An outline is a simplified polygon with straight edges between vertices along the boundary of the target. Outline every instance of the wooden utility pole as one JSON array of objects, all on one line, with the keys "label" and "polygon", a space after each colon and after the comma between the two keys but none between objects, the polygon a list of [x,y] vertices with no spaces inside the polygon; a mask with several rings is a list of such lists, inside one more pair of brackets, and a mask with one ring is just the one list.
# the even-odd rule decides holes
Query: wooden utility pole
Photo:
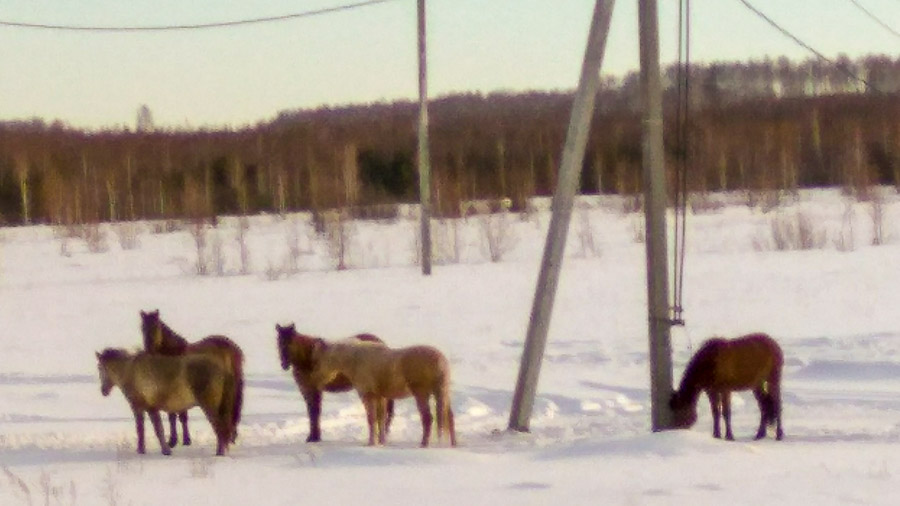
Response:
[{"label": "wooden utility pole", "polygon": [[600,87],[600,73],[614,0],[596,0],[579,82],[576,92],[562,156],[562,160],[552,205],[552,213],[528,329],[509,421],[509,429],[521,432],[528,431],[544,349],[546,342],[574,199],[579,182],[586,145],[594,110],[595,99]]},{"label": "wooden utility pole", "polygon": [[426,7],[425,0],[418,0],[418,60],[419,82],[419,110],[418,133],[418,170],[419,174],[421,255],[422,269],[423,275],[431,275],[432,252],[430,223],[431,213],[430,155],[429,151],[428,120],[427,77],[426,26]]},{"label": "wooden utility pole", "polygon": [[642,158],[645,202],[647,275],[649,334],[649,355],[651,382],[651,423],[653,432],[672,428],[672,414],[668,403],[673,390],[670,336],[670,329],[666,221],[667,197],[664,167],[662,109],[662,96],[660,80],[657,0],[639,0],[640,64],[640,88],[642,104]]}]

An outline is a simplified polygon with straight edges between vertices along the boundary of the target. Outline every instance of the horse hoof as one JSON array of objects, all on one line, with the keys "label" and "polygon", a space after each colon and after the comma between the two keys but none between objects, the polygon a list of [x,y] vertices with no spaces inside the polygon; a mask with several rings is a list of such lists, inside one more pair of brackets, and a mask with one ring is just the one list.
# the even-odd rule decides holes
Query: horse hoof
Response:
[{"label": "horse hoof", "polygon": [[182,445],[185,446],[190,446],[192,443],[190,439],[183,441]]},{"label": "horse hoof", "polygon": [[170,440],[168,443],[169,446],[172,447],[177,446],[178,442],[177,439],[175,440]]},{"label": "horse hoof", "polygon": [[162,452],[163,455],[166,456],[170,456],[172,452],[171,451],[170,449],[163,449]]},{"label": "horse hoof", "polygon": [[315,436],[310,435],[306,440],[306,442],[310,443],[319,442],[321,441],[321,438],[318,436],[313,437]]}]

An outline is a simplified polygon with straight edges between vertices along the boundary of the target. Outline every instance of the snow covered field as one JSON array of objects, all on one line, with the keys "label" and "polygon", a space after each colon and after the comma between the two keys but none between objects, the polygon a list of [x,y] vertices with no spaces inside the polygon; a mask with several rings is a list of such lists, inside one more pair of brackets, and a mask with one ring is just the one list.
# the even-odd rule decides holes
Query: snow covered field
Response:
[{"label": "snow covered field", "polygon": [[[900,469],[900,201],[891,190],[880,203],[856,202],[834,190],[804,193],[774,209],[747,206],[742,195],[707,196],[689,218],[685,287],[686,327],[672,330],[676,383],[690,354],[707,337],[765,331],[781,342],[787,361],[783,388],[785,441],[752,441],[759,415],[751,394],[739,394],[734,403],[735,443],[713,440],[708,404],[701,398],[698,423],[692,430],[650,434],[642,215],[627,213],[622,199],[582,198],[573,221],[530,434],[505,433],[548,218],[546,211],[493,217],[492,241],[502,260],[493,263],[482,217],[434,225],[437,260],[432,277],[422,277],[416,264],[416,221],[403,217],[389,223],[353,222],[345,230],[345,270],[335,270],[337,250],[312,232],[308,217],[252,217],[245,235],[246,265],[240,261],[237,219],[224,219],[210,235],[207,253],[219,275],[197,276],[197,246],[188,229],[169,231],[162,224],[138,223],[135,248],[120,239],[130,235],[126,226],[103,225],[105,251],[89,252],[86,241],[49,227],[0,228],[0,505],[187,504],[491,504],[897,504]],[[192,340],[214,333],[227,334],[245,349],[248,384],[240,439],[226,458],[214,458],[214,437],[198,409],[192,411],[193,447],[176,447],[171,458],[162,456],[148,426],[147,455],[136,455],[133,419],[120,392],[101,397],[94,352],[108,346],[139,347],[139,310],[157,309],[172,328]],[[362,406],[352,393],[324,397],[323,444],[306,444],[307,413],[290,374],[280,369],[275,343],[275,323],[292,323],[307,334],[338,338],[363,331],[375,333],[392,345],[431,344],[443,350],[453,363],[453,400],[460,446],[418,449],[419,419],[412,400],[400,401],[388,447],[367,448]],[[808,239],[812,249],[781,249],[780,233]]]}]

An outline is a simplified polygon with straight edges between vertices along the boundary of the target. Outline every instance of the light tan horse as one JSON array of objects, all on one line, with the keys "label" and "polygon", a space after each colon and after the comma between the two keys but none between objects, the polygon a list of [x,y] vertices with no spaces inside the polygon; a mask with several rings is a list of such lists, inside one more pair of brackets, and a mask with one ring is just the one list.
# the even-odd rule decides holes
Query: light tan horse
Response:
[{"label": "light tan horse", "polygon": [[756,333],[734,339],[712,338],[705,342],[687,364],[679,389],[671,396],[670,405],[673,411],[675,427],[688,428],[694,424],[697,417],[696,406],[700,393],[705,391],[709,399],[713,418],[713,437],[720,438],[720,413],[725,420],[726,440],[733,440],[730,396],[732,391],[752,390],[757,400],[760,411],[760,421],[756,439],[765,438],[767,425],[776,425],[775,438],[780,441],[783,437],[781,407],[781,380],[783,364],[783,353],[778,344],[768,334]]},{"label": "light tan horse", "polygon": [[134,413],[138,441],[137,452],[141,454],[145,453],[144,433],[144,412],[149,415],[163,455],[170,455],[171,450],[165,439],[159,412],[181,412],[195,406],[200,406],[213,428],[217,438],[217,455],[224,455],[232,438],[234,429],[233,418],[237,393],[235,377],[214,358],[203,354],[175,356],[167,356],[143,352],[133,354],[121,349],[108,348],[96,354],[101,385],[101,393],[107,397],[114,386],[119,387]]},{"label": "light tan horse", "polygon": [[[317,343],[326,342],[320,338],[302,334],[297,332],[294,324],[283,326],[276,324],[277,342],[281,366],[286,371],[291,369],[296,383],[305,401],[309,418],[310,431],[306,442],[321,442],[321,431],[320,426],[322,397],[324,392],[347,392],[353,389],[352,385],[347,377],[343,375],[338,375],[328,382],[314,385],[310,378],[313,366],[311,359],[313,350]],[[342,341],[348,344],[373,344],[383,345],[383,341],[375,335],[363,333],[355,335]],[[387,406],[386,431],[389,431],[394,405],[392,399]]]},{"label": "light tan horse", "polygon": [[456,437],[452,410],[450,404],[450,372],[448,360],[441,352],[431,346],[419,346],[397,349],[373,345],[367,346],[340,344],[330,344],[322,342],[315,345],[312,356],[313,369],[310,377],[313,384],[325,384],[339,375],[345,375],[350,381],[360,397],[365,407],[369,432],[369,445],[384,444],[386,440],[386,410],[387,400],[411,396],[415,398],[422,422],[422,447],[428,447],[433,417],[429,403],[431,397],[435,397],[438,438],[441,439],[445,430],[449,433],[450,445],[456,446]]}]

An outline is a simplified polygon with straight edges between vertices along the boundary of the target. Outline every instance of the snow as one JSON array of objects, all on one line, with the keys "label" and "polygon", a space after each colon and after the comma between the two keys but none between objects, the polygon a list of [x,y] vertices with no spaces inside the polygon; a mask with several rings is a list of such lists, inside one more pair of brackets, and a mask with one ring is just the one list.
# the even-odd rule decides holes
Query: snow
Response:
[{"label": "snow", "polygon": [[[483,217],[435,223],[436,263],[432,277],[423,277],[416,263],[416,221],[411,211],[390,222],[352,222],[348,229],[347,270],[336,271],[334,253],[304,215],[251,217],[247,239],[251,274],[241,275],[236,219],[223,219],[215,230],[222,251],[221,276],[196,276],[196,247],[188,229],[168,231],[159,223],[138,223],[138,247],[124,250],[117,240],[123,225],[103,225],[107,250],[92,254],[82,240],[45,226],[0,229],[0,504],[415,504],[892,504],[900,478],[900,266],[900,199],[886,190],[881,205],[882,245],[872,245],[877,217],[872,202],[858,202],[836,191],[803,192],[771,210],[747,205],[745,194],[715,195],[688,217],[684,304],[687,327],[672,329],[676,383],[692,351],[707,337],[764,331],[779,340],[787,357],[783,389],[785,441],[752,441],[759,415],[751,394],[737,394],[733,404],[736,442],[713,440],[708,405],[701,398],[698,423],[690,430],[656,433],[649,430],[649,381],[642,215],[627,212],[622,198],[582,197],[574,215],[529,434],[508,433],[506,426],[548,220],[545,202],[532,213],[495,215],[494,231],[503,231],[501,262],[490,262]],[[227,457],[215,457],[213,434],[198,409],[191,412],[194,443],[163,457],[148,425],[146,455],[136,455],[133,418],[120,392],[101,397],[94,352],[109,346],[140,347],[139,310],[157,309],[170,326],[192,340],[213,333],[227,334],[246,351],[247,388],[240,438]],[[394,346],[430,343],[445,352],[453,367],[453,402],[460,445],[417,448],[421,426],[412,400],[401,400],[387,447],[367,448],[362,406],[354,394],[325,395],[321,444],[306,444],[308,422],[305,407],[290,374],[281,370],[275,347],[275,324],[293,323],[304,333],[335,339],[370,331]],[[820,241],[810,250],[778,250],[774,245],[772,222],[810,216]],[[287,272],[293,244],[297,272]]]}]

